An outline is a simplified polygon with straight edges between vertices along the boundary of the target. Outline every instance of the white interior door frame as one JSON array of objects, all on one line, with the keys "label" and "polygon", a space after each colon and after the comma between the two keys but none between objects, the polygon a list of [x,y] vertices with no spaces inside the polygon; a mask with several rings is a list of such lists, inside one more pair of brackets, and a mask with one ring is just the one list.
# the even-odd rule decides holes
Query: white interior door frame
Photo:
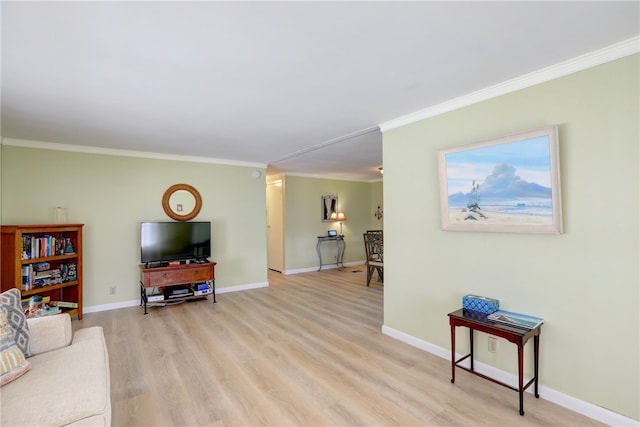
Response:
[{"label": "white interior door frame", "polygon": [[284,177],[280,177],[267,180],[267,265],[269,269],[281,272],[284,272]]}]

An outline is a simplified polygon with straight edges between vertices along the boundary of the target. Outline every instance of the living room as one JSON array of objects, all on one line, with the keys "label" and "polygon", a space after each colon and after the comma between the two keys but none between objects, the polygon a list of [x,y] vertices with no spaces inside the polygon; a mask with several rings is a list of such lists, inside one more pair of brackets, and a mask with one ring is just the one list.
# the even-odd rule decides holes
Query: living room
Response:
[{"label": "living room", "polygon": [[[317,265],[314,239],[328,227],[319,220],[320,196],[329,193],[339,194],[339,203],[349,215],[344,227],[347,243],[346,264],[355,264],[363,260],[361,231],[377,225],[373,213],[383,198],[387,248],[382,333],[444,358],[451,357],[447,313],[460,307],[462,295],[476,293],[499,299],[502,308],[545,318],[541,340],[541,397],[609,424],[637,424],[640,419],[640,360],[639,228],[639,57],[637,36],[631,43],[618,44],[522,79],[527,83],[498,85],[457,102],[380,124],[383,139],[384,183],[285,175],[287,227],[287,270],[307,270]],[[125,309],[139,303],[139,222],[167,220],[160,203],[165,189],[177,183],[188,183],[199,190],[204,202],[198,219],[212,222],[212,259],[218,262],[215,285],[220,293],[268,287],[265,221],[267,164],[256,162],[222,163],[192,156],[150,154],[137,151],[78,146],[61,141],[34,141],[4,134],[0,151],[2,195],[0,208],[2,224],[52,223],[55,206],[67,208],[69,223],[84,223],[84,300],[87,316],[109,310]],[[556,235],[535,234],[446,232],[441,229],[437,154],[442,149],[551,125],[558,125],[564,233]],[[517,368],[508,343],[500,343],[497,355],[487,351],[484,336],[476,357],[509,377]]]}]

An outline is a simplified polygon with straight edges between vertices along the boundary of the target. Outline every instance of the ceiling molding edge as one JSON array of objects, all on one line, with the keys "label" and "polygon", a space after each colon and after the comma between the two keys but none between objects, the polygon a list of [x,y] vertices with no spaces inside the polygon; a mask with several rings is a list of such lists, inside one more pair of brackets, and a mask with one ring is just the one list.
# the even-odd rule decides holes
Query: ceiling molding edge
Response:
[{"label": "ceiling molding edge", "polygon": [[571,59],[486,88],[462,96],[379,124],[380,130],[384,132],[406,125],[494,98],[581,71],[640,52],[640,37],[636,36],[601,49],[587,53]]},{"label": "ceiling molding edge", "polygon": [[326,148],[332,145],[351,139],[371,133],[379,131],[379,127],[375,125],[349,133],[315,145],[292,152],[281,158],[276,160],[270,161],[269,164],[273,165],[283,161],[303,155],[321,149]]},{"label": "ceiling molding edge", "polygon": [[39,141],[2,137],[2,145],[49,150],[73,152],[89,154],[109,155],[116,156],[142,158],[160,160],[166,160],[213,164],[217,164],[233,166],[239,166],[255,168],[265,168],[268,166],[263,163],[238,161],[206,157],[190,156],[152,152],[105,148],[101,147],[85,146]]},{"label": "ceiling molding edge", "polygon": [[282,176],[289,177],[297,177],[317,179],[327,180],[344,181],[354,182],[371,183],[382,181],[382,179],[365,179],[349,178],[333,176],[329,174],[322,174],[324,175],[302,173],[290,172],[284,172]]}]

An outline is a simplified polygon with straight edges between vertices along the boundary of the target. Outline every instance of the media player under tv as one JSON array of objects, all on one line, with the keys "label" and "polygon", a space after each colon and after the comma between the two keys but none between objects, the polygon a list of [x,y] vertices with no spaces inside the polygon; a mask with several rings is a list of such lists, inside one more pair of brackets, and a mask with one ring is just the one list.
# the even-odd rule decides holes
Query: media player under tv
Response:
[{"label": "media player under tv", "polygon": [[184,290],[187,292],[181,292],[177,293],[174,291],[170,291],[165,294],[165,297],[168,299],[185,298],[183,297],[193,296],[193,291],[186,289]]}]

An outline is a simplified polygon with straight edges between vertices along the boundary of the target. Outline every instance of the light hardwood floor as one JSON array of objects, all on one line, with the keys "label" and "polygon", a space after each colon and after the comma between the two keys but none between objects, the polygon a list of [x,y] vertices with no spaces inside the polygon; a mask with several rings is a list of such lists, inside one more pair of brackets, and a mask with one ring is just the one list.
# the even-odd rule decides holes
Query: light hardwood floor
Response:
[{"label": "light hardwood floor", "polygon": [[374,280],[368,289],[363,266],[286,276],[269,271],[270,288],[220,294],[216,305],[209,300],[151,309],[147,316],[139,307],[85,314],[83,321],[73,321],[74,329],[98,325],[104,328],[110,359],[113,426],[189,426],[212,425],[247,426],[461,426],[480,425],[503,426],[587,426],[599,423],[527,393],[525,397],[525,416],[518,415],[518,394],[460,370],[456,373],[456,384],[450,384],[450,362],[382,334],[383,312],[383,286]]}]

